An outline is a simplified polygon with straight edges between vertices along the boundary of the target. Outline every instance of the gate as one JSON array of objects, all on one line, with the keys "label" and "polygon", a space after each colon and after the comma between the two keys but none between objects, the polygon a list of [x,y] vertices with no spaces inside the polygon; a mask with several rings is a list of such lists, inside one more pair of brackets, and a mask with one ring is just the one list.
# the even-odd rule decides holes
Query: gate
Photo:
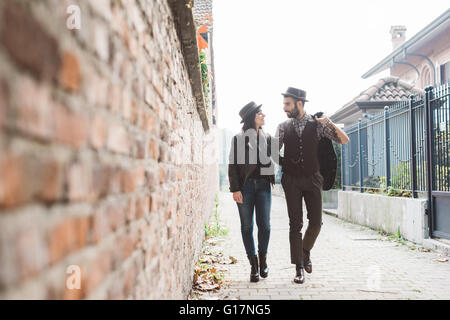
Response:
[{"label": "gate", "polygon": [[427,124],[427,146],[428,164],[427,168],[428,174],[428,186],[429,212],[431,213],[429,221],[431,236],[450,239],[450,137],[450,120],[449,97],[449,83],[436,88],[427,87],[424,102],[426,110]]}]

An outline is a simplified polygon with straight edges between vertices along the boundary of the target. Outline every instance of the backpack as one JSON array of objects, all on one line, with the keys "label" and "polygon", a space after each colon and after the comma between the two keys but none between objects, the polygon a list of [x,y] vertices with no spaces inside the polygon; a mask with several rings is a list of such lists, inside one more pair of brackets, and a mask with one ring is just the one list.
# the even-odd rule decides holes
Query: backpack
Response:
[{"label": "backpack", "polygon": [[[333,186],[335,181],[337,168],[337,157],[331,140],[325,137],[324,137],[319,141],[318,150],[318,158],[320,166],[320,172],[324,179],[323,185],[322,189],[325,191],[330,190]],[[313,116],[315,120],[316,115],[319,119],[323,114],[323,112],[318,112]]]}]

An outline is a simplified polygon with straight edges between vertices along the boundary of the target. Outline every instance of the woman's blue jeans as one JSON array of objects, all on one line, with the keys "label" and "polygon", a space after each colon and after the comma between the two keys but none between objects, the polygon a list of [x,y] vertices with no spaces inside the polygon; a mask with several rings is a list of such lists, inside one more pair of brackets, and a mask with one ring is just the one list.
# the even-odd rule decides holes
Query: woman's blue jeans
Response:
[{"label": "woman's blue jeans", "polygon": [[258,179],[249,178],[245,183],[241,191],[243,198],[243,203],[237,203],[241,222],[241,233],[247,255],[249,257],[255,256],[256,252],[253,234],[253,217],[255,211],[256,213],[256,222],[258,229],[258,253],[262,255],[267,253],[270,234],[270,225],[271,195],[271,190],[270,181],[264,178]]}]

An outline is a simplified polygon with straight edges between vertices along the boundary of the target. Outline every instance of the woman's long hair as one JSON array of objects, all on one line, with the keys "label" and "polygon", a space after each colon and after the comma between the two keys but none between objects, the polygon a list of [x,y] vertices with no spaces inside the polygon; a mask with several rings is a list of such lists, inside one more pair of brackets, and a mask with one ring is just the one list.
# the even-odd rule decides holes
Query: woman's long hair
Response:
[{"label": "woman's long hair", "polygon": [[242,129],[245,133],[248,129],[252,129],[256,130],[255,117],[257,113],[254,113],[254,114],[248,117],[244,120],[244,123]]}]

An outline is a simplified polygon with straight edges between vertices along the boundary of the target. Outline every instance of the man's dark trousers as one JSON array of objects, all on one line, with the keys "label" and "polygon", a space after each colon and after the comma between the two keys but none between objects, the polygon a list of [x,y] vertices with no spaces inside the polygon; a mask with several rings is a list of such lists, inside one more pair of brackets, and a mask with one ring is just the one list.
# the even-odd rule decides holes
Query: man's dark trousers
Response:
[{"label": "man's dark trousers", "polygon": [[[321,194],[323,179],[319,171],[309,176],[295,176],[283,173],[281,181],[284,191],[286,199],[288,211],[290,228],[289,237],[290,242],[291,264],[303,265],[303,249],[309,251],[313,248],[315,242],[320,232],[322,224],[322,196]],[[308,227],[302,240],[303,212],[302,201],[304,197],[307,211]]]}]

